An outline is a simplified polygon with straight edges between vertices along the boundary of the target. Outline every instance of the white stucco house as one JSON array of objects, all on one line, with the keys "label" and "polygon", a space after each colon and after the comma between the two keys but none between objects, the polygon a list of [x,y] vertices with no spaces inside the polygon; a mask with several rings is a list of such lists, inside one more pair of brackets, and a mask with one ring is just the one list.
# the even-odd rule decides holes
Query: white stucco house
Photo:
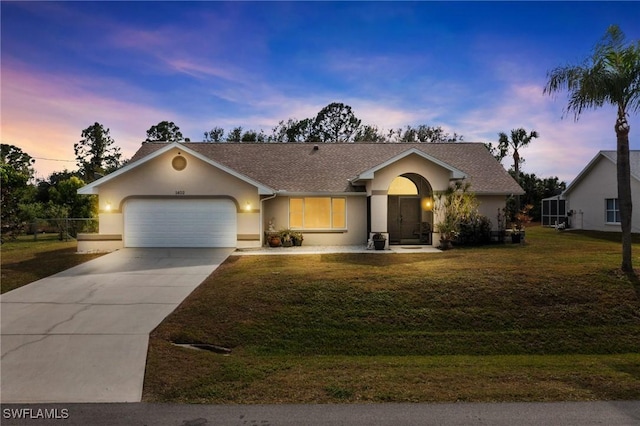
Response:
[{"label": "white stucco house", "polygon": [[[463,180],[469,182],[480,203],[480,212],[495,221],[498,209],[504,207],[508,196],[524,192],[481,143],[404,144],[398,143],[338,143],[334,144],[290,143],[144,143],[126,166],[80,189],[79,194],[98,194],[99,212],[99,234],[80,234],[78,241],[78,251],[107,251],[127,247],[259,247],[265,244],[266,230],[287,228],[303,232],[305,245],[365,245],[372,233],[383,232],[391,244],[425,243],[418,232],[426,227],[431,232],[438,219],[432,210],[434,193],[447,189],[452,181]],[[437,233],[431,241],[438,242]]]},{"label": "white stucco house", "polygon": [[[619,215],[616,166],[617,160],[617,151],[600,151],[596,155],[567,187],[561,195],[543,200],[542,213],[542,224],[552,226],[565,220],[570,228],[603,231],[621,231]],[[640,232],[640,210],[636,201],[640,199],[640,151],[632,150],[630,154],[632,199],[636,202],[632,218],[632,233]]]}]

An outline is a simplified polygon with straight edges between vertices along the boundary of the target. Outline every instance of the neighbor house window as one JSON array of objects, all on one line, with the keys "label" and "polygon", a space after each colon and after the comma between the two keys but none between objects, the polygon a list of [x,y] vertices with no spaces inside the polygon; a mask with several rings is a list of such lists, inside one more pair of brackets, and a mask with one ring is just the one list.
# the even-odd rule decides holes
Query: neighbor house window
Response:
[{"label": "neighbor house window", "polygon": [[612,198],[610,199],[606,199],[606,223],[620,223],[620,217],[618,199],[616,198]]},{"label": "neighbor house window", "polygon": [[318,197],[306,197],[304,198],[291,198],[289,212],[289,227],[299,229],[346,229],[346,198]]}]

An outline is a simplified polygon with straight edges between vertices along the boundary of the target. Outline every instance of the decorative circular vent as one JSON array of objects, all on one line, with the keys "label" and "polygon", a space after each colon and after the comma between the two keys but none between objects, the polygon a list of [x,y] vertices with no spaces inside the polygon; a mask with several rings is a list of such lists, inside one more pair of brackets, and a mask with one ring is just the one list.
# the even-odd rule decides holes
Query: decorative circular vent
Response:
[{"label": "decorative circular vent", "polygon": [[173,158],[172,162],[172,166],[175,170],[180,171],[184,170],[187,166],[187,162],[185,158],[181,156],[177,156]]}]

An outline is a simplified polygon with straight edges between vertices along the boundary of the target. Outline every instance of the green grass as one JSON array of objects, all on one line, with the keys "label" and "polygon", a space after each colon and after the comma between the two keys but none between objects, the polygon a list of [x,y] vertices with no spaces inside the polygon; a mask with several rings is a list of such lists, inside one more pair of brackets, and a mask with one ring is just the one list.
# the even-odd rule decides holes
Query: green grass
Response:
[{"label": "green grass", "polygon": [[[440,254],[336,254],[301,256],[232,257],[152,333],[143,395],[146,401],[175,401],[225,403],[404,401],[530,401],[640,398],[640,300],[632,282],[618,272],[620,245],[609,235],[595,233],[559,232],[536,227],[527,229],[528,244],[458,249]],[[232,348],[231,357],[176,347],[170,342],[204,342]]]},{"label": "green grass", "polygon": [[100,254],[76,254],[77,242],[73,240],[69,241],[60,241],[57,234],[38,235],[38,240],[34,241],[33,236],[21,236],[15,240],[6,242],[1,245],[1,294],[6,292],[67,269],[102,255]]}]

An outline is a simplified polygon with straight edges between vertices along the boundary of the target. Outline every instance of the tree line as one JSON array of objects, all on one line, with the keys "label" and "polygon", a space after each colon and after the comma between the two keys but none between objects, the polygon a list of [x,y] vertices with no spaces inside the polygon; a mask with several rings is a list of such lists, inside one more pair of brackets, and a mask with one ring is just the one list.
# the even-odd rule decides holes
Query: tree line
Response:
[{"label": "tree line", "polygon": [[456,133],[450,134],[439,126],[431,126],[424,124],[413,127],[409,125],[403,128],[384,130],[374,125],[363,124],[361,119],[357,118],[351,106],[335,102],[327,105],[318,112],[315,117],[300,119],[291,118],[281,121],[267,134],[263,130],[257,131],[253,129],[245,130],[241,127],[236,127],[227,132],[222,128],[217,126],[204,133],[204,142],[241,142],[320,143],[355,143],[359,142],[378,143],[430,143],[459,142],[463,140],[463,136]]},{"label": "tree line", "polygon": [[[215,125],[211,130],[203,132],[203,141],[217,143],[225,142],[290,143],[352,143],[356,142],[421,143],[458,142],[463,140],[463,136],[456,133],[450,134],[439,126],[431,126],[424,124],[413,127],[408,125],[404,128],[383,130],[373,125],[365,125],[354,113],[352,107],[343,103],[335,102],[327,105],[318,112],[315,117],[300,119],[290,118],[286,120],[281,120],[268,134],[264,130],[244,129],[240,126],[227,130]],[[147,130],[147,137],[142,143],[157,142],[190,142],[190,138],[185,138],[179,128],[174,122],[163,121]]]}]

